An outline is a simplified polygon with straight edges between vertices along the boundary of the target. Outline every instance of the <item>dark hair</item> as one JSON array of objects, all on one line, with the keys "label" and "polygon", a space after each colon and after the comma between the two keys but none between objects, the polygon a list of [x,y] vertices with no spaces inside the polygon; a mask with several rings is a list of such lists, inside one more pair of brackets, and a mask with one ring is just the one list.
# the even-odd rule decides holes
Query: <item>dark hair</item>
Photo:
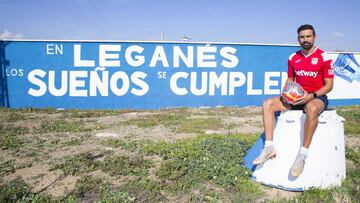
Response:
[{"label": "dark hair", "polygon": [[301,31],[305,30],[309,30],[309,29],[313,31],[314,37],[316,35],[315,32],[315,30],[312,25],[307,24],[303,24],[305,25],[301,25],[297,30],[298,35]]}]

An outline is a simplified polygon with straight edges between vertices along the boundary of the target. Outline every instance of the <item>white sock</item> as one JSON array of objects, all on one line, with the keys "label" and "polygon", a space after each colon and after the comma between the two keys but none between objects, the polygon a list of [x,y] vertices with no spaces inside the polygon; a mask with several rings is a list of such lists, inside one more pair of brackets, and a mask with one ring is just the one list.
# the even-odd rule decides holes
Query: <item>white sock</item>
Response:
[{"label": "white sock", "polygon": [[265,147],[268,147],[273,146],[273,141],[271,140],[265,140]]},{"label": "white sock", "polygon": [[300,149],[299,155],[300,154],[305,155],[307,157],[309,149],[302,146]]}]

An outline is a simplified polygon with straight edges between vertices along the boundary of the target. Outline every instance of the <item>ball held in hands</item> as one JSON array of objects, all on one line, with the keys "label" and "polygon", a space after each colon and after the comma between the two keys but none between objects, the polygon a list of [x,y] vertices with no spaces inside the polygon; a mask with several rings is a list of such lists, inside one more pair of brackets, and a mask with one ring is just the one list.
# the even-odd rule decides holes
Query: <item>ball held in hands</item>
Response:
[{"label": "ball held in hands", "polygon": [[301,98],[305,93],[304,89],[298,83],[294,82],[290,82],[286,83],[282,91],[281,96],[284,101],[290,104],[294,104],[295,103],[297,99]]}]

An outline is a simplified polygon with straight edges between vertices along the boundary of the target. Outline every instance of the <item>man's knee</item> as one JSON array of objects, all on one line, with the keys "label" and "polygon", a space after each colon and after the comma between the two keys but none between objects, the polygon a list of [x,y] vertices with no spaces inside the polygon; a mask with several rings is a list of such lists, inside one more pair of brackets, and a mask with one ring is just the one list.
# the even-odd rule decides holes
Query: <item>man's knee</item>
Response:
[{"label": "man's knee", "polygon": [[276,98],[269,98],[271,99],[266,99],[263,103],[263,110],[268,111],[276,111],[276,104],[277,106],[276,102],[277,102]]},{"label": "man's knee", "polygon": [[264,109],[268,110],[271,109],[273,105],[273,101],[270,99],[266,99],[263,103],[263,109],[266,110]]},{"label": "man's knee", "polygon": [[315,118],[317,118],[319,113],[320,113],[321,109],[322,108],[316,105],[306,105],[305,110],[306,113],[308,117]]},{"label": "man's knee", "polygon": [[289,107],[284,104],[280,99],[280,97],[275,97],[268,99],[263,102],[263,111],[266,112],[270,112],[283,111],[289,109]]}]

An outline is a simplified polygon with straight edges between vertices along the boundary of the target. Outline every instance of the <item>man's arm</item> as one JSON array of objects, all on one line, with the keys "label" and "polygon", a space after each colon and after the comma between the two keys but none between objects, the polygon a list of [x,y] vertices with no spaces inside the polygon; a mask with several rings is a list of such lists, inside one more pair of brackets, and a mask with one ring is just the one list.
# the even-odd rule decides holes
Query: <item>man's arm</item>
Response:
[{"label": "man's arm", "polygon": [[294,82],[294,77],[288,77],[286,83],[293,82]]},{"label": "man's arm", "polygon": [[[314,92],[319,96],[326,95],[328,93],[333,89],[333,84],[334,84],[333,80],[335,80],[332,78],[324,78],[324,86],[320,89]],[[303,104],[308,102],[315,97],[314,96],[312,93],[307,93],[305,90],[305,93],[303,97],[299,98],[295,104],[293,105],[296,105]]]},{"label": "man's arm", "polygon": [[325,95],[330,92],[333,88],[334,80],[333,78],[324,78],[325,85],[322,88],[315,92],[318,96]]}]

